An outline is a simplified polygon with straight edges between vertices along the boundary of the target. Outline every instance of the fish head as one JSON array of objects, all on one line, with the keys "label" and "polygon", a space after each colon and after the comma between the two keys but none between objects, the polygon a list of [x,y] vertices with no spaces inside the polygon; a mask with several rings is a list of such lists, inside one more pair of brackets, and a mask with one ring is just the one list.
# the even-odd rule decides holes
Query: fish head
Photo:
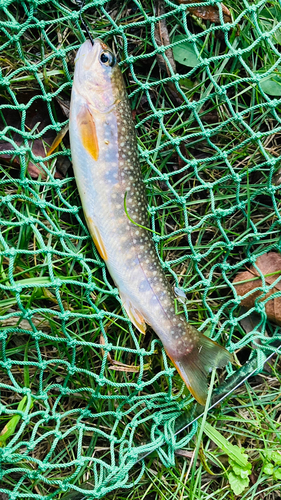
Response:
[{"label": "fish head", "polygon": [[80,96],[84,98],[89,106],[93,109],[103,112],[111,110],[115,104],[119,102],[122,97],[124,87],[122,74],[117,62],[114,54],[104,42],[99,39],[95,39],[93,45],[89,39],[81,45],[77,53],[75,61],[75,68],[73,85]]}]

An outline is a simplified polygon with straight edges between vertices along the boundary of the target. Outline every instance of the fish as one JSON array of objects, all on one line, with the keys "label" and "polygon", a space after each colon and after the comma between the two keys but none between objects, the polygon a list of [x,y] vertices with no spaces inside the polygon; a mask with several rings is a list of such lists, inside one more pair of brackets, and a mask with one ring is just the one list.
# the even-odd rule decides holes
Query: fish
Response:
[{"label": "fish", "polygon": [[105,262],[108,270],[118,290],[124,308],[131,322],[141,333],[145,333],[147,324],[151,327],[161,340],[167,354],[191,393],[201,405],[205,405],[208,389],[208,374],[213,368],[225,366],[231,359],[231,354],[224,348],[201,333],[186,321],[184,313],[176,314],[174,291],[161,266],[149,228],[146,191],[141,172],[135,129],[130,105],[121,70],[112,51],[101,39],[95,39],[93,45],[89,39],[83,43],[77,52],[71,97],[69,126],[71,151],[74,173],[88,229],[100,256]]}]

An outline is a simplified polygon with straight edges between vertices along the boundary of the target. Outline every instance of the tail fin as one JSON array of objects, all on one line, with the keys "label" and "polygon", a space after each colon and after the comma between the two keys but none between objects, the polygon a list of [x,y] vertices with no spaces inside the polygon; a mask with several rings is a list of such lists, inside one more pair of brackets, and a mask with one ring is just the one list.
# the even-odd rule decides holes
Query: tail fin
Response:
[{"label": "tail fin", "polygon": [[214,368],[222,368],[231,360],[232,356],[228,351],[215,342],[200,333],[196,330],[198,341],[190,353],[187,354],[176,359],[174,355],[170,357],[181,377],[194,397],[201,405],[205,405],[208,391],[207,377],[209,372]]}]

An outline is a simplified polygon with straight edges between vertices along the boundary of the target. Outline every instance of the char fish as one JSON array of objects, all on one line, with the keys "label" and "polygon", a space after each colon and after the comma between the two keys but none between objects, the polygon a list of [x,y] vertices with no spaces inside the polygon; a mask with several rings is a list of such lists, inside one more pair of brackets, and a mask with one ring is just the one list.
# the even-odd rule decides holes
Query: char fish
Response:
[{"label": "char fish", "polygon": [[168,355],[192,394],[200,404],[205,404],[207,392],[207,376],[212,367],[224,367],[231,358],[230,352],[200,333],[186,321],[184,314],[175,314],[174,301],[174,292],[161,267],[150,232],[131,222],[125,212],[124,205],[125,196],[128,215],[137,224],[145,227],[149,225],[147,213],[147,204],[145,186],[142,180],[137,148],[136,135],[129,102],[121,71],[112,52],[103,41],[96,39],[93,44],[87,40],[77,52],[71,100],[69,131],[74,172],[87,224],[99,254],[106,263],[109,272],[118,288],[123,305],[131,321],[140,332],[145,333],[146,325],[150,325],[161,340]]}]

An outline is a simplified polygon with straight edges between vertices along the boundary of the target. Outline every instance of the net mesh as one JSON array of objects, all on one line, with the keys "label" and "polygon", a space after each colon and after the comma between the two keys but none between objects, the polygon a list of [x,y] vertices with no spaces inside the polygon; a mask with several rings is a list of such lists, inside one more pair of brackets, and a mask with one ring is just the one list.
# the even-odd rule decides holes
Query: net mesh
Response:
[{"label": "net mesh", "polygon": [[[91,486],[86,498],[100,498],[116,487],[131,488],[141,477],[142,469],[134,476],[134,466],[143,454],[157,450],[162,461],[169,466],[174,463],[174,451],[188,443],[196,430],[196,424],[184,435],[174,436],[176,419],[185,417],[191,398],[166,356],[160,342],[152,331],[142,336],[136,333],[122,308],[118,294],[88,234],[70,165],[71,156],[67,140],[46,162],[46,152],[56,134],[66,124],[75,53],[84,39],[77,5],[68,1],[38,0],[17,2],[6,0],[0,3],[1,70],[0,79],[1,142],[0,147],[1,232],[0,239],[1,270],[0,298],[1,379],[0,492],[10,499],[60,498],[60,494],[71,490],[82,491],[78,484],[91,477]],[[251,312],[239,310],[241,300],[231,282],[237,272],[255,263],[258,256],[280,249],[280,219],[278,192],[279,146],[281,127],[280,112],[281,14],[280,1],[229,2],[233,19],[226,19],[221,4],[215,1],[204,2],[204,9],[216,9],[216,23],[191,14],[203,4],[185,5],[165,0],[156,4],[134,1],[119,3],[99,0],[88,2],[83,8],[83,15],[95,36],[101,36],[115,47],[124,70],[137,131],[143,175],[147,188],[153,238],[163,266],[172,282],[185,289],[188,301],[183,307],[190,322],[224,344],[232,352],[255,347],[261,364],[270,339],[265,332],[266,315],[263,303],[256,302],[255,309],[260,316],[260,329],[244,334],[238,321]],[[261,289],[264,297],[270,288],[264,281]],[[232,374],[235,367],[227,367],[228,374]],[[168,49],[173,49],[175,64]],[[278,326],[270,332],[278,335]]]}]

